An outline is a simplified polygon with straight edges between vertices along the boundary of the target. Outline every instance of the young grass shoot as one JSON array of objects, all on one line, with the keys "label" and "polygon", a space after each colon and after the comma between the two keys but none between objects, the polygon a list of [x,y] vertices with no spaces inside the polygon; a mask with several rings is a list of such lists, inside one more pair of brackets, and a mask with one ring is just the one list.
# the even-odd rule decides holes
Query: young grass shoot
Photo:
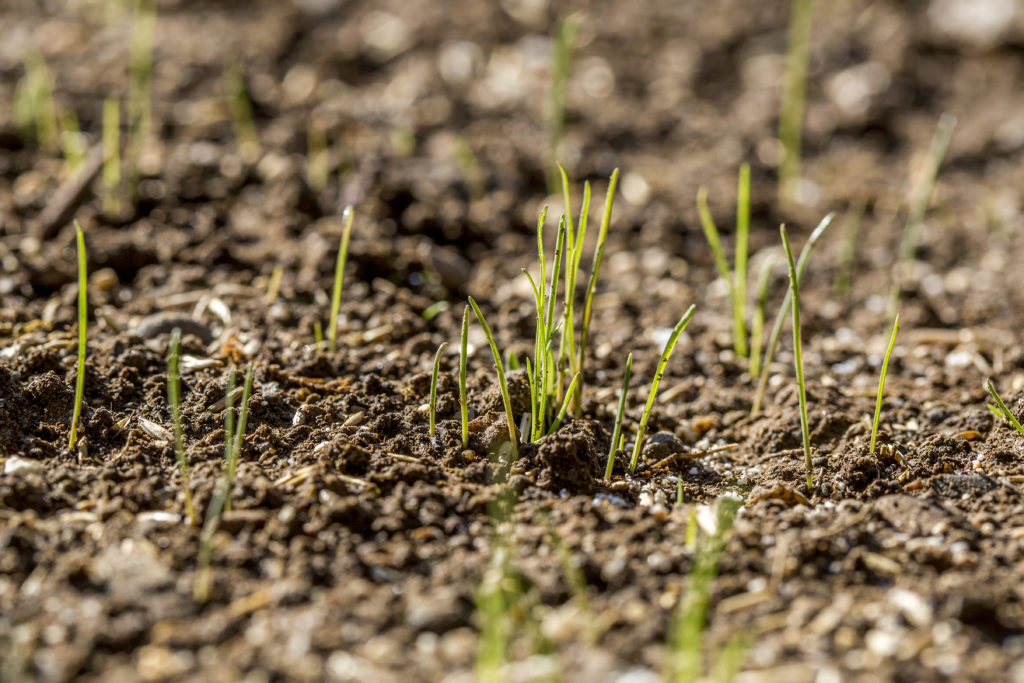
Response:
[{"label": "young grass shoot", "polygon": [[84,391],[88,310],[87,289],[87,259],[84,234],[80,224],[75,221],[78,264],[78,296],[77,300],[78,324],[78,353],[77,357],[75,398],[69,440],[69,449],[74,452],[78,442],[78,431],[81,414]]},{"label": "young grass shoot", "polygon": [[801,177],[801,149],[806,87],[813,21],[814,0],[792,0],[789,31],[789,41],[779,124],[779,136],[781,156],[779,168],[779,204],[784,207],[796,201]]},{"label": "young grass shoot", "polygon": [[178,462],[184,495],[186,512],[191,526],[197,526],[197,520],[189,478],[189,463],[184,443],[181,406],[181,381],[179,369],[181,338],[181,328],[174,328],[171,333],[169,348],[167,380],[167,391],[173,429],[175,451]]},{"label": "young grass shoot", "polygon": [[647,424],[657,393],[663,375],[673,349],[679,337],[689,322],[695,310],[695,305],[691,305],[673,329],[665,345],[653,379],[651,389],[638,429],[635,439],[634,446],[629,468],[631,473],[635,471],[639,458],[641,447]]},{"label": "young grass shoot", "polygon": [[882,404],[885,380],[889,361],[893,350],[899,323],[899,315],[897,314],[894,320],[892,331],[885,356],[882,364],[877,394],[874,416],[872,426],[869,453],[874,455],[876,444],[876,440]]},{"label": "young grass shoot", "polygon": [[794,363],[797,380],[803,445],[805,457],[805,464],[807,480],[807,489],[809,493],[813,491],[813,466],[811,453],[805,382],[802,358],[802,344],[799,311],[800,304],[799,293],[799,275],[794,260],[791,248],[784,225],[779,227],[789,267],[790,287],[792,302],[792,323],[794,350]]},{"label": "young grass shoot", "polygon": [[719,234],[707,204],[707,190],[704,186],[698,190],[697,205],[703,230],[712,252],[719,275],[728,283],[728,290],[733,312],[733,334],[734,350],[738,356],[746,358],[749,354],[746,324],[746,292],[750,207],[750,169],[748,164],[743,164],[740,168],[738,179],[736,248],[734,260],[734,269],[731,273],[721,242]]},{"label": "young grass shoot", "polygon": [[465,306],[463,313],[460,340],[459,385],[459,391],[461,426],[462,445],[464,449],[469,447],[469,427],[467,385],[468,347],[468,322],[469,306]]},{"label": "young grass shoot", "polygon": [[986,387],[996,404],[995,408],[990,405],[989,409],[998,416],[1005,420],[1019,432],[1024,436],[1024,428],[1007,406],[998,393],[991,379],[986,379]]},{"label": "young grass shoot", "polygon": [[338,319],[343,288],[344,272],[347,260],[349,244],[354,217],[353,207],[349,206],[344,209],[342,217],[343,229],[337,256],[334,282],[332,294],[328,341],[330,354],[336,352],[337,348]]},{"label": "young grass shoot", "polygon": [[[767,386],[770,368],[779,340],[784,323],[792,302],[792,290],[786,292],[786,294],[777,314],[765,350],[763,361],[761,365],[758,385],[751,412],[755,414],[760,412]],[[824,217],[812,233],[800,254],[796,267],[798,284],[802,277],[814,248],[834,219],[834,213],[830,213]]]},{"label": "young grass shoot", "polygon": [[433,363],[430,388],[429,411],[429,436],[434,437],[436,429],[436,401],[439,370],[441,355],[448,342],[442,342],[436,351]]},{"label": "young grass shoot", "polygon": [[513,462],[518,460],[518,436],[504,368],[493,334],[482,313],[474,299],[469,297],[469,303],[473,310],[484,331],[491,349],[499,382],[499,389],[501,394],[506,415],[507,426],[510,438],[511,458]]}]

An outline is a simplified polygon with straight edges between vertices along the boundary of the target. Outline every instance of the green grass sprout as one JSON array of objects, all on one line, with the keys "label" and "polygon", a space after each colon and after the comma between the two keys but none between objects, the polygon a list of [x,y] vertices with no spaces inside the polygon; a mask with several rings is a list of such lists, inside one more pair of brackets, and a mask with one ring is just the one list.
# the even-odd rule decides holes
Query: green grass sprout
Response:
[{"label": "green grass sprout", "polygon": [[[727,542],[739,508],[742,502],[739,498],[727,495],[718,499],[716,528],[712,537],[699,544],[685,591],[680,599],[678,610],[669,634],[667,672],[665,680],[675,683],[693,683],[702,679],[703,667],[704,637],[714,581],[718,573],[719,563]],[[730,653],[730,658],[738,658],[742,661],[742,653]]]},{"label": "green grass sprout", "polygon": [[[792,300],[792,292],[788,290],[776,316],[765,350],[763,361],[761,365],[758,386],[751,412],[755,414],[760,412],[766,390],[770,368]],[[812,233],[800,254],[797,264],[797,277],[799,282],[802,277],[814,248],[834,219],[834,212],[825,216]]]},{"label": "green grass sprout", "polygon": [[652,383],[651,389],[637,432],[629,468],[631,473],[635,471],[639,458],[641,447],[647,424],[657,393],[659,386],[672,351],[678,339],[690,320],[695,310],[695,305],[691,305],[673,329],[666,343],[657,367]]},{"label": "green grass sprout", "polygon": [[81,166],[87,155],[77,116],[73,110],[63,110],[60,114],[61,133],[60,134],[61,146],[70,174],[74,174]]},{"label": "green grass sprout", "polygon": [[206,602],[209,598],[212,581],[211,568],[213,538],[218,529],[223,512],[231,509],[231,495],[239,456],[248,418],[248,404],[252,386],[253,364],[249,363],[246,373],[239,417],[236,430],[234,416],[234,402],[236,371],[233,367],[229,372],[225,400],[225,460],[220,481],[209,503],[201,534],[196,577],[193,589],[194,598],[199,602]]},{"label": "green grass sprout", "polygon": [[986,379],[986,387],[996,404],[996,407],[988,406],[994,413],[1007,421],[1019,432],[1024,436],[1024,428],[1014,415],[1006,405],[998,393],[991,379]]},{"label": "green grass sprout", "polygon": [[442,342],[439,346],[435,354],[432,371],[430,389],[429,412],[429,436],[434,437],[436,426],[436,402],[439,368],[441,355],[448,342]]},{"label": "green grass sprout", "polygon": [[246,163],[252,163],[259,159],[262,153],[258,134],[254,121],[253,107],[247,90],[243,62],[239,57],[226,64],[224,72],[224,85],[227,104],[240,156]]},{"label": "green grass sprout", "polygon": [[122,178],[120,156],[120,102],[113,98],[107,98],[103,103],[102,128],[102,145],[104,157],[102,172],[102,179],[104,191],[104,212],[109,216],[117,216],[121,211],[120,188]]},{"label": "green grass sprout", "polygon": [[574,393],[580,380],[581,375],[577,373],[570,382],[569,386],[565,395],[560,409],[555,417],[551,422],[546,433],[548,435],[555,433],[562,423],[568,410],[570,400]]},{"label": "green grass sprout", "polygon": [[940,117],[928,151],[923,172],[915,186],[910,198],[907,222],[900,248],[899,257],[894,269],[894,279],[890,294],[889,305],[890,316],[895,314],[901,289],[908,275],[908,270],[915,257],[921,241],[925,216],[933,194],[937,176],[957,123],[956,117],[949,113],[943,113]]},{"label": "green grass sprout", "polygon": [[36,139],[43,150],[49,153],[57,153],[60,149],[60,140],[57,108],[54,101],[50,75],[42,55],[37,50],[30,50],[24,57],[25,76],[22,82],[24,101],[24,106],[16,108],[16,113],[23,111],[19,116],[18,127],[25,134],[34,129]]},{"label": "green grass sprout", "polygon": [[327,188],[329,174],[329,164],[327,132],[323,124],[314,116],[310,120],[307,126],[307,179],[310,187],[317,192],[321,192]]},{"label": "green grass sprout", "polygon": [[733,340],[735,352],[741,357],[749,356],[746,325],[746,291],[750,205],[749,201],[750,169],[748,164],[743,164],[740,168],[738,179],[736,250],[734,260],[734,271],[730,270],[717,228],[714,222],[707,204],[707,189],[703,187],[699,188],[697,196],[697,206],[703,230],[712,252],[719,275],[728,283],[729,297],[733,312]]},{"label": "green grass sprout", "polygon": [[796,201],[801,175],[801,150],[806,88],[813,22],[814,0],[792,0],[791,8],[788,49],[779,123],[780,158],[779,173],[779,204],[784,207]]},{"label": "green grass sprout", "polygon": [[[567,254],[565,262],[565,283],[563,317],[558,362],[558,389],[561,390],[565,375],[578,373],[578,358],[576,350],[576,334],[574,309],[578,274],[581,256],[588,220],[591,195],[590,183],[586,181],[577,230],[574,237],[572,232],[571,215],[567,210]],[[563,167],[559,165],[567,206],[569,201],[569,189],[567,175]]]},{"label": "green grass sprout", "polygon": [[799,291],[799,277],[786,231],[784,226],[779,226],[789,268],[790,282],[793,339],[794,347],[794,365],[797,379],[801,424],[808,492],[813,492],[813,466],[811,454],[805,383],[802,355],[802,344],[799,311],[800,306]]},{"label": "green grass sprout", "polygon": [[492,353],[498,378],[499,386],[506,414],[507,426],[509,434],[512,453],[512,462],[518,460],[518,436],[516,432],[516,425],[506,379],[503,363],[491,330],[478,306],[473,298],[469,297],[469,303],[482,327],[488,340]]},{"label": "green grass sprout", "polygon": [[614,465],[614,460],[615,454],[618,448],[622,431],[622,422],[626,404],[629,384],[633,359],[633,355],[631,352],[627,358],[621,391],[618,403],[609,453],[604,478],[606,482],[610,481]]},{"label": "green grass sprout", "polygon": [[877,394],[875,410],[873,419],[869,453],[874,454],[875,450],[877,433],[882,404],[884,387],[888,364],[893,350],[899,323],[899,315],[897,314],[894,319],[893,328],[881,369]]},{"label": "green grass sprout", "polygon": [[765,314],[771,274],[775,265],[775,258],[770,255],[763,263],[758,279],[757,294],[757,304],[755,308],[751,329],[750,357],[749,372],[751,378],[759,377],[761,370],[761,361],[764,339]]},{"label": "green grass sprout", "polygon": [[179,369],[179,364],[181,341],[181,328],[173,328],[170,338],[167,379],[167,391],[173,429],[175,448],[184,494],[186,511],[191,526],[197,526],[197,519],[189,479],[189,467],[188,458],[184,443],[181,407],[181,381]]},{"label": "green grass sprout", "polygon": [[612,212],[615,191],[618,183],[619,169],[615,168],[612,173],[609,180],[603,214],[586,289],[578,350],[577,371],[580,375],[580,385],[575,395],[576,404],[573,412],[578,416],[582,414],[582,406],[583,390],[585,381],[583,374],[593,309],[593,304],[598,276],[603,259]]},{"label": "green grass sprout", "polygon": [[460,347],[459,378],[459,389],[462,435],[462,443],[464,450],[469,444],[469,428],[467,386],[468,342],[468,322],[469,306],[465,306],[462,321]]},{"label": "green grass sprout", "polygon": [[331,314],[329,322],[329,352],[334,353],[337,348],[338,319],[343,288],[344,271],[347,260],[349,244],[354,217],[353,207],[349,206],[344,209],[342,217],[343,228],[337,258],[331,304]]},{"label": "green grass sprout", "polygon": [[69,450],[74,451],[78,442],[78,430],[81,416],[86,370],[85,366],[86,356],[88,307],[87,290],[87,258],[84,234],[80,224],[75,220],[78,266],[78,296],[77,300],[78,324],[78,353],[77,358],[75,399],[69,439]]}]

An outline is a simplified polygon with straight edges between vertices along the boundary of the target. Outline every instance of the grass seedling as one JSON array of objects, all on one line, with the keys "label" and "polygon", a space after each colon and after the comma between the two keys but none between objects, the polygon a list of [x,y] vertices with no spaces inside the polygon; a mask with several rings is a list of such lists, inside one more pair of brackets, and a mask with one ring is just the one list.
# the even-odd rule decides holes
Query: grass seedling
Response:
[{"label": "grass seedling", "polygon": [[121,212],[120,196],[121,174],[120,151],[120,102],[113,98],[107,98],[104,102],[102,120],[102,144],[104,157],[102,173],[102,179],[104,191],[104,212],[109,216],[115,216]]},{"label": "grass seedling", "polygon": [[246,163],[252,163],[259,159],[262,153],[258,135],[254,122],[253,108],[248,93],[245,82],[244,67],[241,59],[235,59],[225,67],[224,82],[227,103],[240,156]]},{"label": "grass seedling", "polygon": [[687,325],[696,309],[692,304],[673,329],[665,345],[653,379],[651,389],[638,429],[635,439],[633,451],[630,463],[630,473],[634,472],[638,462],[642,442],[646,429],[647,424],[657,393],[659,386],[672,351],[680,335]]},{"label": "grass seedling", "polygon": [[512,408],[503,363],[491,330],[478,306],[473,298],[469,297],[469,303],[483,328],[492,352],[498,378],[499,387],[505,409],[513,462],[518,460],[518,436],[516,432],[515,418]]},{"label": "grass seedling", "polygon": [[181,340],[181,332],[180,328],[173,328],[170,338],[167,379],[167,387],[168,401],[172,420],[175,448],[184,494],[186,511],[191,526],[197,526],[197,521],[189,479],[189,463],[184,443],[181,410],[181,382],[179,368],[179,364]]},{"label": "grass seedling", "polygon": [[907,222],[899,254],[899,258],[894,269],[894,282],[890,293],[889,308],[890,316],[895,314],[900,292],[910,264],[914,259],[921,240],[925,215],[933,194],[936,179],[942,162],[946,154],[957,121],[955,116],[945,112],[940,118],[928,152],[922,174],[911,196]]},{"label": "grass seedling", "polygon": [[741,357],[747,357],[749,353],[747,341],[746,318],[746,289],[750,207],[749,203],[750,169],[748,164],[743,164],[740,168],[738,179],[736,250],[734,260],[734,270],[731,272],[723,249],[718,231],[707,205],[707,190],[704,186],[698,190],[697,205],[703,230],[713,254],[719,275],[729,284],[729,295],[733,311],[733,331],[734,351]]},{"label": "grass seedling", "polygon": [[277,299],[279,294],[284,272],[284,267],[280,264],[276,264],[273,269],[269,279],[265,298],[265,302],[268,306],[274,303]]},{"label": "grass seedling", "polygon": [[78,264],[78,349],[76,375],[75,399],[69,439],[69,448],[73,453],[78,442],[77,438],[84,392],[87,328],[88,303],[87,298],[87,259],[84,235],[81,225],[75,221]]},{"label": "grass seedling", "polygon": [[[549,131],[550,168],[554,171],[556,161],[560,155],[560,149],[565,129],[566,110],[568,97],[568,88],[571,71],[571,62],[578,28],[575,21],[568,17],[560,20],[557,24],[554,37],[551,67],[551,85],[548,127]],[[558,186],[557,178],[552,172],[548,178],[549,194],[556,194]]]},{"label": "grass seedling", "polygon": [[[666,680],[676,683],[693,683],[702,679],[703,669],[704,636],[713,585],[718,572],[718,566],[741,503],[740,499],[730,496],[719,497],[717,513],[717,523],[714,535],[699,546],[688,579],[688,584],[679,604],[677,615],[672,626],[668,644],[669,648]],[[742,648],[739,653],[732,651],[728,645],[722,656],[728,655],[728,663],[737,667],[735,660],[743,661]]]},{"label": "grass seedling", "polygon": [[72,110],[65,110],[60,113],[61,130],[60,139],[63,152],[69,172],[73,174],[79,169],[86,157],[86,151],[79,125],[78,118]]},{"label": "grass seedling", "polygon": [[780,231],[789,267],[790,287],[792,302],[792,323],[794,350],[794,365],[797,379],[801,424],[808,492],[813,492],[813,466],[811,454],[804,373],[802,359],[802,346],[799,311],[800,304],[799,293],[799,278],[787,234],[784,226],[780,226]]},{"label": "grass seedling", "polygon": [[347,260],[349,244],[354,217],[353,207],[349,206],[344,209],[342,219],[343,227],[341,239],[337,256],[334,282],[332,294],[331,309],[331,316],[329,322],[329,350],[332,354],[336,351],[337,345],[338,318],[343,287],[344,270]]},{"label": "grass seedling", "polygon": [[866,208],[864,201],[858,201],[850,206],[844,220],[842,230],[842,245],[835,266],[836,273],[833,287],[833,291],[837,297],[845,298],[849,294],[861,223]]},{"label": "grass seedling", "polygon": [[877,433],[881,410],[884,387],[888,364],[893,350],[894,344],[898,329],[899,319],[898,313],[894,320],[892,331],[888,346],[883,362],[880,375],[871,435],[869,453],[874,454],[875,450]]},{"label": "grass seedling", "polygon": [[33,131],[41,148],[48,153],[57,153],[60,148],[60,140],[57,110],[52,93],[51,78],[42,55],[37,51],[29,51],[24,58],[25,76],[19,85],[15,98],[15,123],[25,138]]},{"label": "grass seedling", "polygon": [[614,465],[614,457],[619,445],[621,433],[622,422],[626,404],[633,357],[631,352],[627,358],[621,391],[617,408],[610,449],[604,477],[605,482],[610,481]]},{"label": "grass seedling", "polygon": [[442,353],[448,342],[442,342],[436,352],[434,359],[431,378],[429,408],[429,434],[432,438],[435,434],[436,424],[436,399],[440,360]]},{"label": "grass seedling", "polygon": [[[758,386],[751,412],[755,414],[760,411],[767,386],[770,367],[778,344],[782,329],[792,301],[791,290],[787,292],[776,316],[765,350],[763,361],[760,368],[760,373]],[[821,221],[812,233],[807,243],[802,250],[797,263],[797,274],[798,282],[802,277],[812,252],[815,246],[834,219],[834,214],[830,213]]]},{"label": "grass seedling", "polygon": [[813,20],[814,0],[792,0],[786,68],[779,123],[780,157],[779,174],[779,204],[786,207],[797,200],[801,171],[801,150],[806,86]]},{"label": "grass seedling", "polygon": [[568,177],[563,167],[559,165],[566,205],[567,237],[567,253],[565,269],[565,286],[563,316],[558,364],[558,390],[563,386],[563,380],[566,373],[578,373],[578,359],[575,340],[575,322],[574,307],[577,281],[581,255],[587,227],[591,192],[589,182],[585,182],[583,200],[577,230],[573,238],[571,216],[568,208],[570,200]]},{"label": "grass seedling", "polygon": [[236,371],[233,367],[229,372],[225,402],[225,461],[222,471],[222,477],[209,503],[201,534],[200,550],[197,562],[197,572],[193,595],[198,602],[208,601],[211,584],[210,566],[212,558],[212,540],[218,529],[223,512],[230,509],[230,498],[236,472],[239,454],[246,427],[248,412],[248,404],[252,383],[253,366],[251,362],[247,369],[237,431],[235,427],[234,410],[234,402]]},{"label": "grass seedling", "polygon": [[580,376],[580,385],[575,394],[574,414],[578,416],[582,415],[582,405],[584,378],[584,368],[586,351],[593,309],[593,302],[596,290],[596,284],[604,253],[610,223],[615,192],[618,180],[619,171],[616,167],[610,176],[602,219],[586,289],[577,358],[576,370]]},{"label": "grass seedling", "polygon": [[469,428],[467,386],[468,342],[468,322],[469,306],[465,306],[462,321],[460,347],[459,380],[459,391],[462,434],[462,444],[464,449],[468,448],[469,442]]},{"label": "grass seedling", "polygon": [[1019,432],[1024,436],[1024,428],[1006,405],[998,393],[991,379],[986,379],[986,387],[996,404],[996,407],[990,406],[988,408],[997,415],[1007,421]]},{"label": "grass seedling", "polygon": [[551,422],[546,433],[548,435],[555,433],[560,426],[567,412],[569,406],[570,400],[577,388],[581,376],[578,372],[570,382],[569,386],[565,395],[560,409],[555,417]]},{"label": "grass seedling", "polygon": [[135,0],[133,12],[133,27],[129,51],[130,68],[128,106],[128,169],[129,195],[134,203],[139,178],[142,156],[150,135],[152,124],[152,84],[153,50],[156,21],[156,7],[155,0]]},{"label": "grass seedling", "polygon": [[751,334],[749,374],[753,378],[759,377],[761,370],[761,355],[763,348],[763,342],[765,315],[770,277],[775,264],[775,259],[770,255],[763,264],[759,275],[757,293],[757,302],[752,323]]}]

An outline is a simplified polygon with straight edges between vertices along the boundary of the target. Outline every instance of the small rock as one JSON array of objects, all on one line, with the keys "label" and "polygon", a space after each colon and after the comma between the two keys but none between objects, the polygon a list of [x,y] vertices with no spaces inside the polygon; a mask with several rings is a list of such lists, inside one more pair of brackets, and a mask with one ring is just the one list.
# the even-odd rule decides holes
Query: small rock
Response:
[{"label": "small rock", "polygon": [[671,432],[659,432],[650,437],[642,450],[642,454],[645,461],[650,461],[657,462],[677,453],[683,452],[685,448],[684,444]]},{"label": "small rock", "polygon": [[22,458],[18,456],[14,456],[6,460],[4,467],[4,474],[10,474],[22,476],[42,472],[43,468],[43,463],[39,461]]}]

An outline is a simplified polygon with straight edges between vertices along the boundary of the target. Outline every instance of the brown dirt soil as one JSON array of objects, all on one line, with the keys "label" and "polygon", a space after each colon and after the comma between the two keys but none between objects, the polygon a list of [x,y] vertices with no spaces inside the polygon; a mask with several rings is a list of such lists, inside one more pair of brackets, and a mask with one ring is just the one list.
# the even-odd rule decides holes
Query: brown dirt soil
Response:
[{"label": "brown dirt soil", "polygon": [[[0,680],[473,681],[485,611],[475,602],[489,568],[505,561],[522,594],[508,623],[518,626],[500,680],[650,681],[664,670],[670,625],[696,555],[686,541],[691,508],[706,529],[711,505],[724,493],[745,497],[714,582],[703,648],[710,659],[737,632],[748,642],[739,681],[1024,680],[1024,439],[986,411],[985,376],[992,376],[1019,416],[1024,390],[1023,242],[1019,223],[1024,183],[1024,11],[1013,2],[854,0],[817,4],[807,99],[802,206],[778,209],[776,133],[788,21],[788,2],[644,2],[267,0],[217,3],[159,0],[155,47],[152,136],[142,155],[137,206],[105,214],[100,181],[86,187],[70,213],[84,225],[89,248],[89,351],[79,449],[67,449],[74,398],[77,289],[72,225],[40,220],[69,178],[61,156],[16,133],[11,104],[30,49],[45,57],[60,110],[75,112],[88,145],[99,144],[103,98],[127,96],[131,11],[118,2],[43,3],[13,0],[0,11]],[[535,314],[522,267],[536,268],[534,224],[542,204],[562,210],[546,189],[552,26],[572,12],[579,24],[561,155],[572,177],[594,181],[593,225],[612,168],[623,172],[595,307],[583,415],[522,451],[511,467],[488,459],[508,435],[486,339],[471,321],[470,449],[460,446],[457,341],[465,296],[479,300],[503,350],[531,352]],[[731,250],[736,168],[752,164],[751,284],[769,254],[781,265],[777,225],[785,220],[798,248],[826,211],[841,214],[811,259],[800,301],[816,485],[807,491],[789,331],[774,362],[764,411],[749,412],[756,385],[731,347],[731,314],[692,201],[701,184]],[[169,331],[183,328],[185,437],[197,510],[204,516],[223,462],[225,371],[254,362],[255,377],[232,507],[214,538],[211,599],[193,599],[201,530],[188,526],[174,448],[144,421],[171,428],[165,381]],[[940,113],[960,119],[900,302],[902,324],[889,372],[878,454],[867,454],[875,387],[891,324],[885,307],[910,193]],[[635,431],[668,328],[692,302],[698,307],[668,366],[636,475],[619,459],[611,485],[602,481],[625,356],[635,354],[626,420],[627,444]],[[312,323],[326,321],[342,205],[357,205],[336,354],[314,349]],[[224,94],[224,67],[242,62],[262,151],[250,161],[239,152]],[[429,436],[425,412],[434,350],[444,340],[436,436]],[[307,133],[326,132],[328,184],[308,180]],[[834,293],[848,240],[854,244],[850,293]],[[779,266],[771,276],[768,311],[776,311],[789,281]],[[865,207],[858,234],[841,227],[856,205]],[[276,301],[265,298],[276,265],[284,272]],[[528,386],[514,376],[515,402],[529,410]],[[461,158],[464,145],[475,154],[478,179]],[[713,455],[654,462],[732,444]]]}]

